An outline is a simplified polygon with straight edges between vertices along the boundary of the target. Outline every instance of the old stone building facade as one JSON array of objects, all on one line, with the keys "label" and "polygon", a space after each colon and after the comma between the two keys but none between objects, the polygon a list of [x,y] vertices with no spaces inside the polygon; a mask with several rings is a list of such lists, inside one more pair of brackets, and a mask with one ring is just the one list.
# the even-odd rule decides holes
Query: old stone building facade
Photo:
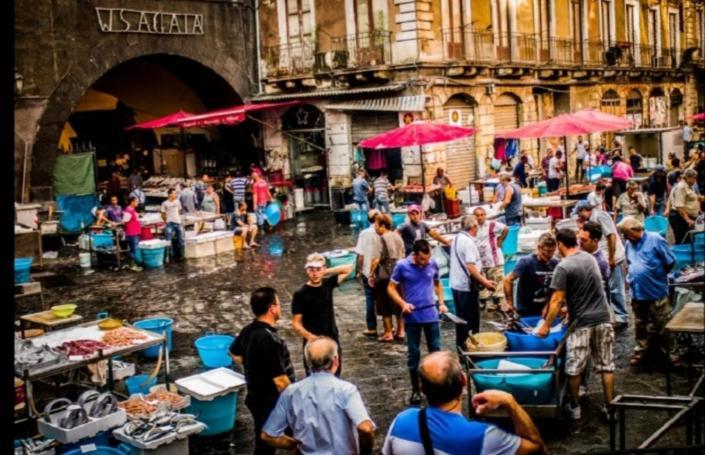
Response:
[{"label": "old stone building facade", "polygon": [[240,103],[251,95],[256,83],[254,29],[254,9],[248,2],[210,1],[97,0],[93,1],[58,0],[18,0],[15,6],[15,40],[16,52],[15,77],[22,80],[22,89],[15,99],[15,119],[16,194],[26,200],[47,198],[51,184],[54,161],[69,116],[83,105],[96,103],[99,98],[115,99],[139,108],[138,121],[165,115],[180,109],[191,109],[196,112]]},{"label": "old stone building facade", "polygon": [[[320,116],[318,140],[330,188],[350,184],[352,165],[364,156],[355,146],[362,138],[419,117],[480,128],[479,134],[458,143],[426,147],[423,155],[428,182],[438,165],[447,167],[450,177],[460,185],[484,173],[494,149],[494,132],[582,108],[596,108],[631,118],[637,128],[660,128],[678,125],[702,106],[704,26],[703,1],[624,0],[266,0],[259,5],[261,90],[257,100],[298,99]],[[298,176],[292,166],[297,160],[298,141],[286,132],[281,120],[288,112],[268,112],[264,138],[272,160],[284,168],[287,175]],[[418,154],[401,150],[403,178],[418,176]],[[519,146],[536,156],[541,142],[525,140]]]}]

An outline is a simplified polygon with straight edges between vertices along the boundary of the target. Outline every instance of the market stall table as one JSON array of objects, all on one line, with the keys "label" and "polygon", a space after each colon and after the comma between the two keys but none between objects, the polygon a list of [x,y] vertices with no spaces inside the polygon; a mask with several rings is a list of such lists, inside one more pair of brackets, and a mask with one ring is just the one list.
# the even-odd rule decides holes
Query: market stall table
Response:
[{"label": "market stall table", "polygon": [[46,331],[49,331],[59,327],[75,324],[83,320],[83,316],[75,313],[68,317],[60,318],[56,317],[52,310],[38,312],[20,316],[20,329],[22,338],[25,338],[25,331],[30,324],[38,325],[39,326]]},{"label": "market stall table", "polygon": [[[113,391],[113,357],[122,356],[143,350],[161,344],[164,357],[164,371],[165,385],[169,387],[170,362],[166,336],[126,325],[131,329],[145,336],[145,340],[138,340],[130,345],[110,347],[96,350],[93,354],[83,357],[74,356],[64,358],[61,362],[19,369],[15,366],[15,374],[25,381],[25,400],[30,417],[37,417],[38,413],[33,407],[33,389],[32,382],[75,370],[93,363],[106,359],[108,363],[108,389]],[[111,332],[102,330],[97,326],[101,321],[96,320],[68,328],[54,331],[31,340],[36,346],[47,345],[53,348],[60,345],[64,342],[79,339],[100,341],[105,333]]]},{"label": "market stall table", "polygon": [[[666,324],[665,329],[672,334],[676,334],[680,333],[701,335],[705,334],[705,303],[699,302],[691,302],[686,304],[683,308],[676,313],[670,321]],[[699,389],[705,379],[705,371],[703,371],[692,390],[692,395]],[[671,368],[667,368],[667,394],[671,396]],[[703,369],[703,364],[698,366]],[[699,287],[703,287],[701,283]]]},{"label": "market stall table", "polygon": [[564,200],[545,198],[525,199],[522,201],[523,215],[524,219],[526,216],[526,208],[559,208],[562,210],[563,218],[568,218],[568,210],[577,204],[578,200]]}]

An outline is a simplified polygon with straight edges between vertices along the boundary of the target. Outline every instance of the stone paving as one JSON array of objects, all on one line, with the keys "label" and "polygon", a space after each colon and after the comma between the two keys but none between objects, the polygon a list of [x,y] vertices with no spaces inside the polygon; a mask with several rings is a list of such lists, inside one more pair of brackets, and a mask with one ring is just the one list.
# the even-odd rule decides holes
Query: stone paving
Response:
[{"label": "stone paving", "polygon": [[[45,292],[48,305],[69,302],[77,303],[81,314],[90,319],[99,311],[109,311],[112,315],[132,321],[159,314],[174,318],[174,343],[172,355],[172,377],[177,378],[198,371],[201,366],[193,344],[195,339],[207,332],[236,333],[253,318],[248,303],[249,293],[260,285],[274,286],[279,292],[282,303],[281,333],[288,343],[299,379],[303,377],[302,344],[290,327],[290,303],[293,292],[305,282],[304,259],[309,252],[349,247],[354,244],[354,231],[348,226],[336,226],[331,213],[314,213],[286,222],[264,237],[258,249],[170,265],[164,269],[138,273],[102,271],[85,274],[78,268],[77,262],[61,260],[49,269],[61,277]],[[335,296],[337,322],[340,330],[343,353],[343,378],[357,385],[377,427],[375,450],[379,451],[393,417],[405,408],[410,391],[408,376],[405,366],[405,346],[398,344],[381,344],[364,337],[364,299],[359,282],[349,280],[340,287]],[[576,425],[565,420],[538,422],[551,451],[555,453],[593,453],[606,451],[609,443],[609,426],[598,416],[603,397],[598,375],[593,374],[583,409],[583,420]],[[664,375],[657,371],[636,371],[627,366],[633,339],[628,329],[618,332],[616,351],[618,393],[660,394],[665,391]],[[211,438],[191,438],[192,453],[225,454],[252,453],[252,418],[242,402],[233,434]],[[634,413],[628,424],[628,446],[634,447],[668,418],[666,413]],[[454,334],[453,327],[445,322],[442,328],[444,348],[452,349]],[[681,376],[675,380],[675,392],[686,392],[690,380]],[[683,441],[682,431],[674,431],[664,442],[679,443]],[[140,372],[148,373],[153,365],[136,357]],[[485,319],[493,318],[493,314],[482,314]]]}]

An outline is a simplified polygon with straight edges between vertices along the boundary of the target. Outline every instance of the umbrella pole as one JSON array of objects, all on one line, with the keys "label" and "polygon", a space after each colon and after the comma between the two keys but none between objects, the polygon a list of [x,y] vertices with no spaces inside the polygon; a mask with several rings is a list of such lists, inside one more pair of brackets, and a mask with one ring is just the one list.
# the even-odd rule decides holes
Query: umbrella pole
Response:
[{"label": "umbrella pole", "polygon": [[564,136],[563,139],[565,158],[565,181],[566,191],[565,198],[567,201],[569,194],[569,174],[568,157],[567,136]]},{"label": "umbrella pole", "polygon": [[423,189],[423,193],[425,194],[426,192],[425,179],[425,171],[424,160],[423,145],[419,145],[420,160],[421,172],[421,181]]}]

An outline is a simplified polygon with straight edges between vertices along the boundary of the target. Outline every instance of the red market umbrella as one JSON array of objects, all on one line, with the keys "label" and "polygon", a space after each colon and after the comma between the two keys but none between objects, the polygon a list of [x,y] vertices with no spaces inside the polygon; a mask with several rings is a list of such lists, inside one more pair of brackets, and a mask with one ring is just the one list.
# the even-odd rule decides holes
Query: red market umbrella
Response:
[{"label": "red market umbrella", "polygon": [[129,126],[124,130],[143,129],[151,129],[160,128],[168,126],[173,125],[178,121],[185,118],[194,116],[194,114],[187,112],[180,111],[155,119]]},{"label": "red market umbrella", "polygon": [[287,101],[289,102],[247,104],[234,106],[227,108],[213,111],[180,119],[177,123],[185,128],[196,127],[220,125],[231,125],[243,122],[245,120],[248,113],[264,110],[289,106],[300,104],[300,101]]},{"label": "red market umbrella", "polygon": [[[439,123],[433,123],[426,121],[415,121],[406,125],[366,139],[358,143],[358,147],[372,149],[386,149],[416,146],[422,147],[423,145],[448,142],[475,134],[478,130],[472,128],[468,128]],[[421,149],[421,163],[422,183],[425,192],[425,178],[423,154]]]},{"label": "red market umbrella", "polygon": [[693,119],[691,120],[701,121],[705,120],[705,112],[700,112],[702,113],[688,115],[688,118]]}]

